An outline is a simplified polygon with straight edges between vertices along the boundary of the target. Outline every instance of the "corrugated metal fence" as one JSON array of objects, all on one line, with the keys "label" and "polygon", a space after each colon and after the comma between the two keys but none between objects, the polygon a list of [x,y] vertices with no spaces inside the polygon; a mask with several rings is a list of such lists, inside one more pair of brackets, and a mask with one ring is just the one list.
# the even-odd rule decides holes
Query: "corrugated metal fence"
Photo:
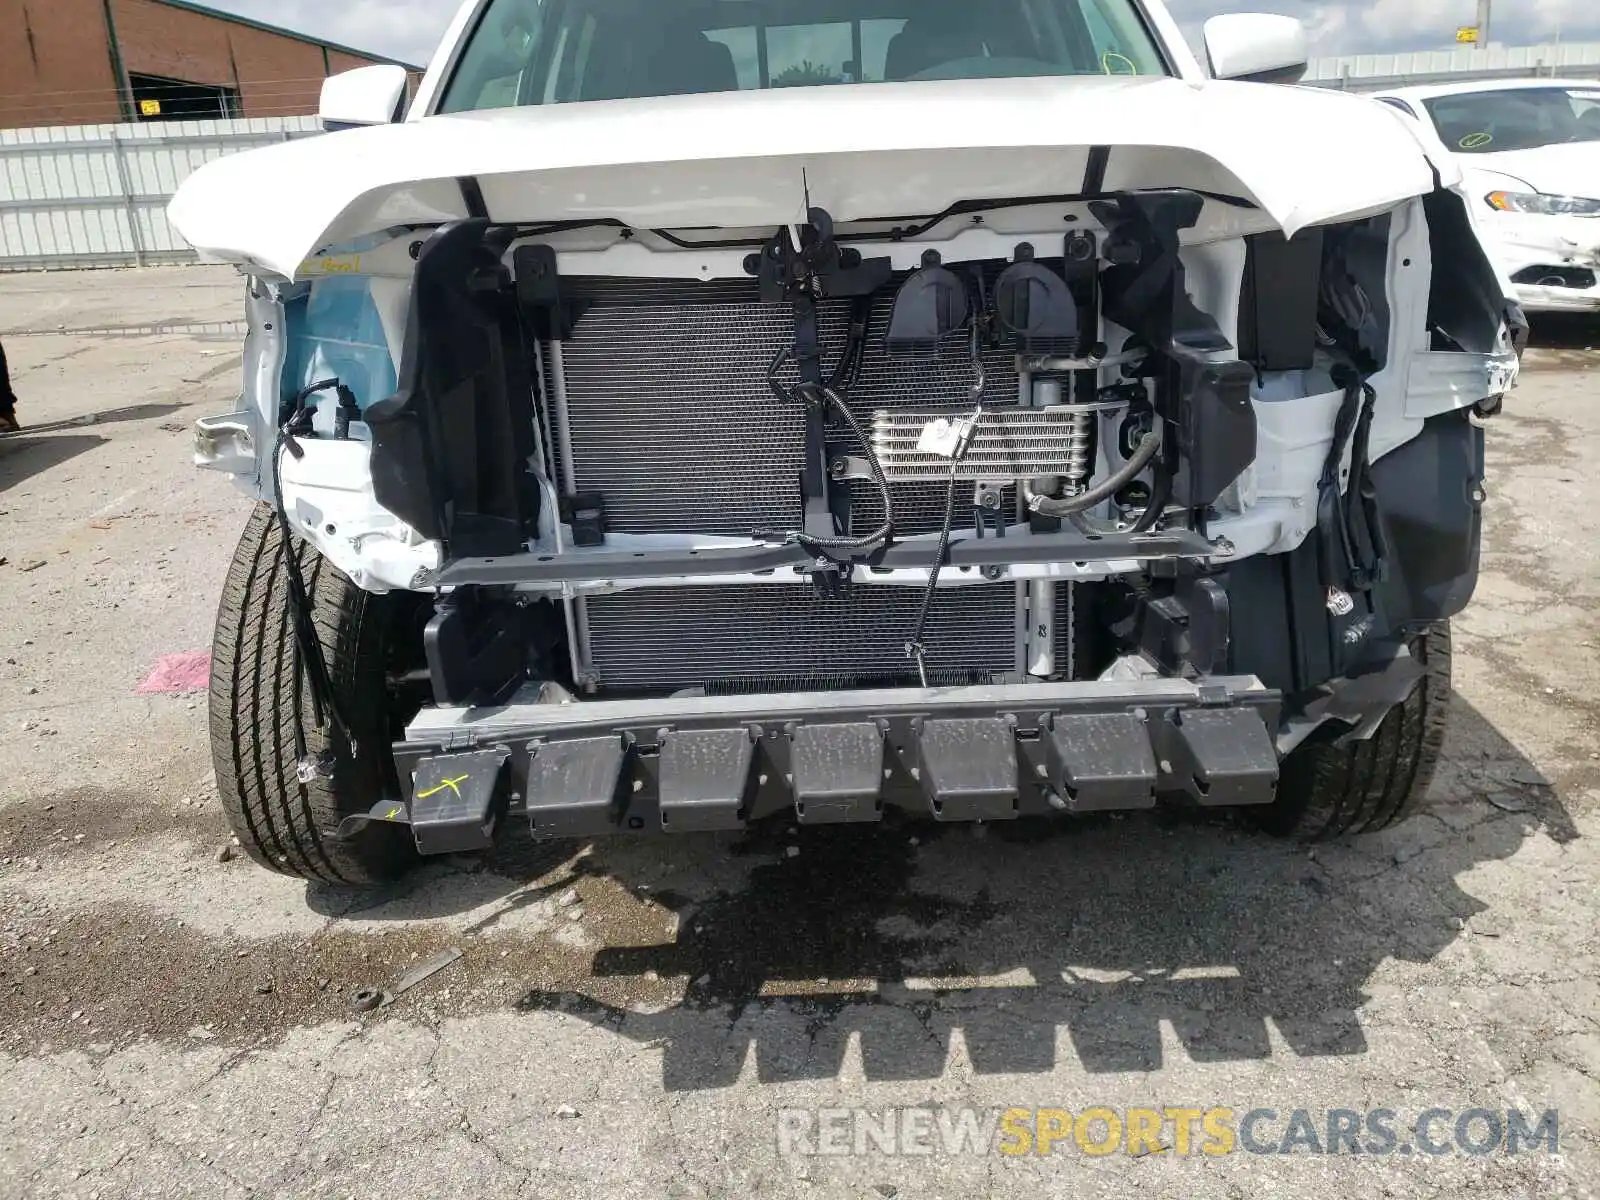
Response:
[{"label": "corrugated metal fence", "polygon": [[195,256],[166,221],[165,208],[183,180],[202,164],[231,153],[321,132],[315,117],[0,129],[0,271],[51,267],[124,266],[191,261]]},{"label": "corrugated metal fence", "polygon": [[1567,43],[1512,47],[1496,45],[1483,49],[1467,48],[1399,54],[1365,55],[1313,59],[1304,82],[1311,85],[1362,91],[1459,81],[1524,78],[1568,78],[1589,79],[1600,77],[1600,43]]}]

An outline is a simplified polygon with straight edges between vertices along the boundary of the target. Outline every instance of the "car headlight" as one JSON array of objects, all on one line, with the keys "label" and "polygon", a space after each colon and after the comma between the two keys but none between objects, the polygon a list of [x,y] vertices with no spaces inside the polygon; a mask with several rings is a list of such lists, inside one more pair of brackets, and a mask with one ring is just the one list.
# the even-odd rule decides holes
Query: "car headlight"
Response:
[{"label": "car headlight", "polygon": [[1600,200],[1550,194],[1495,191],[1486,196],[1488,204],[1497,211],[1511,213],[1542,215],[1600,216]]}]

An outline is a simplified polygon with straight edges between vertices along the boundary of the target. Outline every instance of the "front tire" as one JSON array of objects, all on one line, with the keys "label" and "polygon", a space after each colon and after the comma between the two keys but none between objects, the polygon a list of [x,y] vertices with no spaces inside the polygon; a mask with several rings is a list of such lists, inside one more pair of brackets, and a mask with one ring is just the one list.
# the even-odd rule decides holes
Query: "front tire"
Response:
[{"label": "front tire", "polygon": [[[213,759],[222,805],[233,833],[254,862],[282,874],[340,885],[371,886],[394,880],[414,864],[417,853],[405,827],[374,823],[348,842],[328,837],[345,817],[367,811],[386,794],[395,794],[390,718],[394,707],[388,684],[389,641],[399,630],[409,596],[374,596],[362,591],[305,543],[294,542],[332,684],[358,747],[354,756],[315,726],[310,693],[296,665],[296,645],[281,534],[273,509],[259,504],[244,531],[224,586],[215,635],[210,694],[210,727]],[[330,755],[331,767],[306,784],[298,779],[300,736],[310,757]]]},{"label": "front tire", "polygon": [[1254,818],[1268,833],[1307,842],[1323,841],[1347,835],[1373,833],[1396,826],[1423,810],[1440,756],[1452,697],[1450,623],[1438,622],[1414,640],[1410,650],[1425,674],[1410,697],[1391,711],[1370,740],[1342,745],[1327,742],[1304,745],[1284,760],[1277,801],[1254,814]]}]

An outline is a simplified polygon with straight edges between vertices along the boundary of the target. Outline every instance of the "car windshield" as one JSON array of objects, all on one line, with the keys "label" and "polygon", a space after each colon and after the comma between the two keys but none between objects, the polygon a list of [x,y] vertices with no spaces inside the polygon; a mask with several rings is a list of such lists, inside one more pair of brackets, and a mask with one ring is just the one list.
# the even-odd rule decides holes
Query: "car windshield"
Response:
[{"label": "car windshield", "polygon": [[953,0],[488,0],[437,109],[445,113],[569,102],[889,81],[1083,75],[1165,75],[1168,68],[1131,0]]},{"label": "car windshield", "polygon": [[1460,153],[1488,153],[1532,149],[1555,144],[1600,141],[1600,84],[1593,88],[1577,89],[1550,87],[1490,91],[1437,97],[1424,102],[1445,145]]}]

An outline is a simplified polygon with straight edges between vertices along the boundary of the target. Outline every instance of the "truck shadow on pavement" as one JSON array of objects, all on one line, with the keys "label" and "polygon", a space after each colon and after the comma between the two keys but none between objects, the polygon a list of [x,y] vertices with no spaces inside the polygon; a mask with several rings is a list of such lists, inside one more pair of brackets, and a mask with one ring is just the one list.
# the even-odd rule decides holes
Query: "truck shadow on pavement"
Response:
[{"label": "truck shadow on pavement", "polygon": [[34,477],[49,471],[104,444],[107,439],[98,436],[76,435],[39,437],[31,435],[33,431],[0,437],[0,495]]},{"label": "truck shadow on pavement", "polygon": [[184,403],[145,403],[104,410],[48,423],[25,426],[15,437],[20,439],[72,429],[133,422],[171,415],[192,406]]},{"label": "truck shadow on pavement", "polygon": [[[603,879],[678,915],[677,939],[660,945],[606,945],[594,953],[590,977],[574,987],[528,989],[515,1006],[525,1012],[563,1012],[663,1049],[667,1090],[722,1088],[738,1080],[752,1044],[760,1082],[837,1077],[853,1039],[868,1080],[933,1080],[945,1076],[957,1033],[975,1074],[1051,1073],[1069,1053],[1090,1073],[1155,1070],[1163,1065],[1165,1025],[1194,1062],[1363,1054],[1368,1045],[1357,1013],[1369,978],[1385,958],[1424,964],[1444,951],[1490,905],[1456,883],[1477,865],[1509,858],[1537,830],[1564,844],[1578,835],[1558,793],[1484,718],[1461,701],[1438,780],[1438,813],[1368,840],[1308,850],[1270,841],[1231,817],[1175,813],[1054,825],[993,827],[982,837],[965,828],[762,830],[737,843],[603,842],[551,875],[550,848],[513,847],[497,855],[492,870],[537,881],[509,904],[542,903],[583,875]],[[682,861],[687,852],[701,880],[676,892],[657,885],[663,857]],[[680,1002],[653,1006],[626,998],[636,983],[643,995],[670,979],[687,980]],[[413,896],[407,918],[450,905],[448,886]]]},{"label": "truck shadow on pavement", "polygon": [[174,403],[149,403],[122,407],[39,425],[28,425],[16,433],[0,435],[0,494],[104,444],[110,439],[97,435],[67,431],[153,419],[181,411],[186,405]]}]

